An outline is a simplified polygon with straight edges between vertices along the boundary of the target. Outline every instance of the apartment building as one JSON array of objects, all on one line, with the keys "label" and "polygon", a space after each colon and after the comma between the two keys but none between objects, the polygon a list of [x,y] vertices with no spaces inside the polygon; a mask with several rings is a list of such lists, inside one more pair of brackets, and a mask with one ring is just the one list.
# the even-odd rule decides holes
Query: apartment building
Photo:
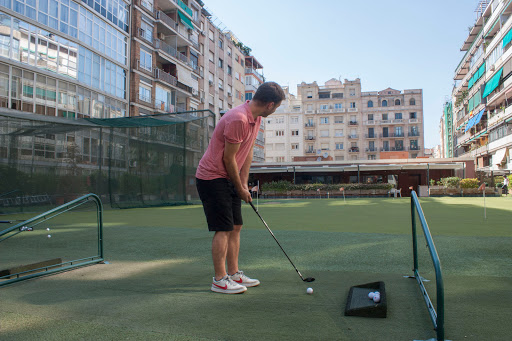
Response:
[{"label": "apartment building", "polygon": [[461,50],[466,52],[456,69],[454,77],[455,85],[452,94],[452,100],[453,120],[445,123],[446,127],[453,126],[453,150],[454,156],[463,157],[476,157],[477,171],[490,172],[510,172],[512,168],[509,150],[512,146],[512,76],[512,2],[503,0],[481,0],[476,9],[476,20],[469,30],[468,36],[462,45]]},{"label": "apartment building", "polygon": [[[361,92],[361,79],[340,81],[332,78],[320,87],[316,82],[308,84],[303,82],[297,86],[297,98],[291,96],[284,107],[273,115],[267,122],[266,161],[270,162],[316,160],[320,161],[331,160],[339,161],[348,160],[373,160],[385,158],[414,158],[423,155],[423,115],[422,90],[418,89],[400,91],[389,88],[382,91]],[[297,132],[302,139],[303,149],[296,153],[297,143],[288,135],[296,131],[291,122],[295,122],[294,116],[299,116],[298,120],[303,122]]]},{"label": "apartment building", "polygon": [[107,118],[127,116],[128,111],[129,55],[130,51],[129,42],[130,20],[128,3],[121,0],[111,0],[107,2],[93,1],[44,0],[24,1],[3,0],[0,4],[0,107],[9,108],[40,115],[66,117],[72,119],[86,117]]}]

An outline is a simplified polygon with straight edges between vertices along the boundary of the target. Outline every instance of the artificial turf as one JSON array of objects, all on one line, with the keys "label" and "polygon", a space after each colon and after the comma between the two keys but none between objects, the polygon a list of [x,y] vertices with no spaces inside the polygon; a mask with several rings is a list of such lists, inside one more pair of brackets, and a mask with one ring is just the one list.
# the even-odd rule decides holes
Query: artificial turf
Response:
[{"label": "artificial turf", "polygon": [[[415,280],[402,277],[412,274],[410,203],[408,198],[398,199],[356,199],[276,200],[259,202],[260,213],[303,275],[317,278],[312,284],[302,282],[252,209],[244,204],[245,230],[242,234],[241,268],[263,282],[243,295],[221,295],[208,291],[212,274],[210,255],[211,234],[206,230],[201,206],[191,206],[104,211],[105,258],[110,262],[0,288],[0,331],[2,340],[84,340],[201,340],[306,340],[425,340],[436,336]],[[446,339],[505,340],[509,337],[512,273],[511,251],[512,231],[509,227],[512,208],[512,198],[486,198],[487,219],[483,219],[483,198],[422,198],[421,202],[442,262],[445,285]],[[388,317],[384,319],[345,317],[342,313],[350,286],[379,280],[385,281],[388,298]],[[51,240],[55,254],[68,248],[77,249],[73,237],[91,227],[79,226],[90,213],[82,212],[75,215],[65,231],[56,229]],[[435,280],[428,253],[420,238],[420,273],[429,281],[425,283],[435,303]],[[34,250],[20,238],[16,251],[21,255]],[[316,291],[311,297],[304,292],[309,285]],[[40,253],[49,241],[41,239]],[[0,260],[4,256],[0,243]]]}]

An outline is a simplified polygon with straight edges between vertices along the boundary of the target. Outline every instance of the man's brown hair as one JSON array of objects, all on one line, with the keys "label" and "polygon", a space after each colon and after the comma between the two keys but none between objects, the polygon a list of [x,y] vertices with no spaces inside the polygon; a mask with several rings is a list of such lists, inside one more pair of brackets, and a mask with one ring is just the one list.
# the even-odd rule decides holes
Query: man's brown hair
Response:
[{"label": "man's brown hair", "polygon": [[257,101],[261,103],[270,103],[272,102],[276,104],[279,103],[285,99],[285,95],[283,90],[280,85],[274,82],[265,82],[259,86],[253,98],[253,100]]}]

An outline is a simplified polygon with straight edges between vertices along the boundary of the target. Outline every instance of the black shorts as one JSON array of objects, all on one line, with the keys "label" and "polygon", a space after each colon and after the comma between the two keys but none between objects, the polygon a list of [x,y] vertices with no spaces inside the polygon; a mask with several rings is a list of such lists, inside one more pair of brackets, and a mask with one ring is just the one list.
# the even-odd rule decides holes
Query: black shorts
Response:
[{"label": "black shorts", "polygon": [[210,180],[202,180],[196,178],[196,185],[200,198],[202,202],[207,221],[209,231],[232,231],[235,225],[243,225],[241,210],[241,200],[236,191],[233,184],[227,179],[221,178]]}]

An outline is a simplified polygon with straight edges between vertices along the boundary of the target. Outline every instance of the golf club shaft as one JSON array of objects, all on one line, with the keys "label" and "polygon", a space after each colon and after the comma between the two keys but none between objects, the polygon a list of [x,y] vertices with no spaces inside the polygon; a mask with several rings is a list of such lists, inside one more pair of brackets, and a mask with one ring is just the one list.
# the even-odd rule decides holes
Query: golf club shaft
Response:
[{"label": "golf club shaft", "polygon": [[253,202],[249,202],[249,203],[262,222],[263,222],[267,229],[270,233],[280,248],[291,264],[302,280],[304,281],[304,279],[302,275],[298,269],[296,267],[292,261],[286,253],[273,233],[267,224],[256,209],[252,203]]}]

